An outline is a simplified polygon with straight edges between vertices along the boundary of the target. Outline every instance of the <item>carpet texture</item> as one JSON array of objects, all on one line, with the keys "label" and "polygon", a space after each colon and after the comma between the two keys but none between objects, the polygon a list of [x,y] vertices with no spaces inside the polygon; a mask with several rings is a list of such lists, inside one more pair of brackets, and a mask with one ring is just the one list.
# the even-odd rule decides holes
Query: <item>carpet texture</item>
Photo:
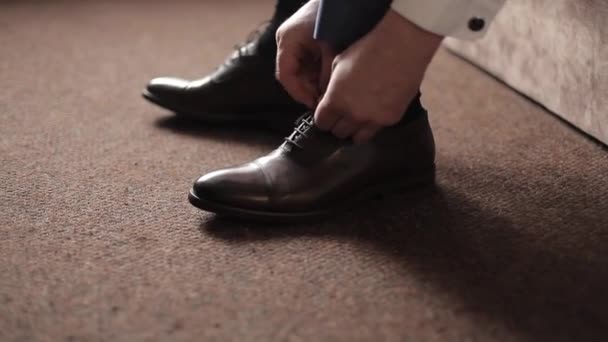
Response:
[{"label": "carpet texture", "polygon": [[608,160],[607,150],[471,65],[442,50],[431,65],[424,88],[424,101],[430,111],[438,147],[438,187],[388,198],[319,224],[268,226],[222,220],[191,207],[185,198],[194,178],[205,172],[251,160],[271,150],[282,139],[252,127],[209,127],[183,122],[141,99],[139,93],[149,78],[161,75],[201,76],[213,69],[250,30],[270,15],[271,1],[4,1],[0,5],[0,341],[582,341],[605,341],[608,337]]}]

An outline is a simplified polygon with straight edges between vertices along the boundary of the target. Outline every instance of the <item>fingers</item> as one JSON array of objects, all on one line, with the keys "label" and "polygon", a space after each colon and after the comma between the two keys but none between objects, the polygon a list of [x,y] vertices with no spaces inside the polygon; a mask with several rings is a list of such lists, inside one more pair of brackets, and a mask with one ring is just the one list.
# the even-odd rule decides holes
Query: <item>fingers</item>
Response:
[{"label": "fingers", "polygon": [[315,125],[320,129],[324,131],[330,131],[340,118],[337,109],[330,103],[329,96],[326,94],[321,100],[317,107],[315,111],[314,117]]},{"label": "fingers", "polygon": [[369,142],[378,132],[381,128],[380,126],[372,125],[371,123],[360,128],[353,136],[353,142],[356,144],[364,144]]},{"label": "fingers", "polygon": [[285,48],[280,48],[277,53],[276,70],[276,77],[293,99],[308,106],[310,108],[314,107],[319,96],[317,86],[310,78],[304,77],[303,73],[302,58],[298,56],[303,53],[296,47],[289,47]]},{"label": "fingers", "polygon": [[368,143],[377,133],[382,128],[379,125],[368,122],[359,122],[343,114],[345,111],[339,109],[339,106],[332,102],[331,96],[324,96],[318,106],[314,117],[316,126],[323,131],[329,131],[338,138],[343,139],[352,138],[353,142],[360,144]]},{"label": "fingers", "polygon": [[332,134],[341,139],[346,139],[351,138],[355,144],[364,144],[369,142],[377,133],[381,128],[380,126],[377,126],[370,123],[363,123],[354,121],[346,117],[342,117],[335,123],[331,130]]},{"label": "fingers", "polygon": [[332,128],[332,133],[337,137],[341,139],[345,139],[350,137],[354,135],[360,127],[360,123],[358,123],[345,117],[341,117]]}]

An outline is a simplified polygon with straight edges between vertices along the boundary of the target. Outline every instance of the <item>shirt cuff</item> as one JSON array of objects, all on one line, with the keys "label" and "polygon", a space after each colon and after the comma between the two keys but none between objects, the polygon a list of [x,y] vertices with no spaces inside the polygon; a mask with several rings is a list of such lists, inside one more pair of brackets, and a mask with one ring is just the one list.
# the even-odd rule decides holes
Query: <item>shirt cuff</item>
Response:
[{"label": "shirt cuff", "polygon": [[493,19],[504,3],[505,0],[428,0],[424,1],[416,0],[394,0],[391,6],[393,10],[423,29],[439,35],[452,37],[460,39],[471,40],[479,38],[484,35]]}]

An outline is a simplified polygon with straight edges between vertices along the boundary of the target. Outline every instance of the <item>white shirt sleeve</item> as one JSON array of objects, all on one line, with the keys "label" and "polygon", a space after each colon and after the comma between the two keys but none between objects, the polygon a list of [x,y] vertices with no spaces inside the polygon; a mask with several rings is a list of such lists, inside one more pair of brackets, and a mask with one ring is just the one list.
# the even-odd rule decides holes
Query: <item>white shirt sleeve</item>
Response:
[{"label": "white shirt sleeve", "polygon": [[483,36],[491,22],[506,0],[393,0],[392,9],[418,26],[428,31],[444,36],[448,36],[460,39],[475,39]]}]

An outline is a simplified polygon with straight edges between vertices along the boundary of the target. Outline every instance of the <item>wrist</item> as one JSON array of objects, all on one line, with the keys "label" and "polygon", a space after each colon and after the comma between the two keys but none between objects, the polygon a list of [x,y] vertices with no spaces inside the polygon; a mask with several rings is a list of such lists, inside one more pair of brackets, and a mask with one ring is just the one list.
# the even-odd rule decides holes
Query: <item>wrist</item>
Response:
[{"label": "wrist", "polygon": [[404,46],[413,47],[417,50],[424,53],[433,55],[440,45],[444,37],[435,33],[423,29],[415,24],[392,9],[390,9],[385,16],[379,25],[385,30],[380,34],[385,34],[393,38],[395,44],[403,44]]}]

